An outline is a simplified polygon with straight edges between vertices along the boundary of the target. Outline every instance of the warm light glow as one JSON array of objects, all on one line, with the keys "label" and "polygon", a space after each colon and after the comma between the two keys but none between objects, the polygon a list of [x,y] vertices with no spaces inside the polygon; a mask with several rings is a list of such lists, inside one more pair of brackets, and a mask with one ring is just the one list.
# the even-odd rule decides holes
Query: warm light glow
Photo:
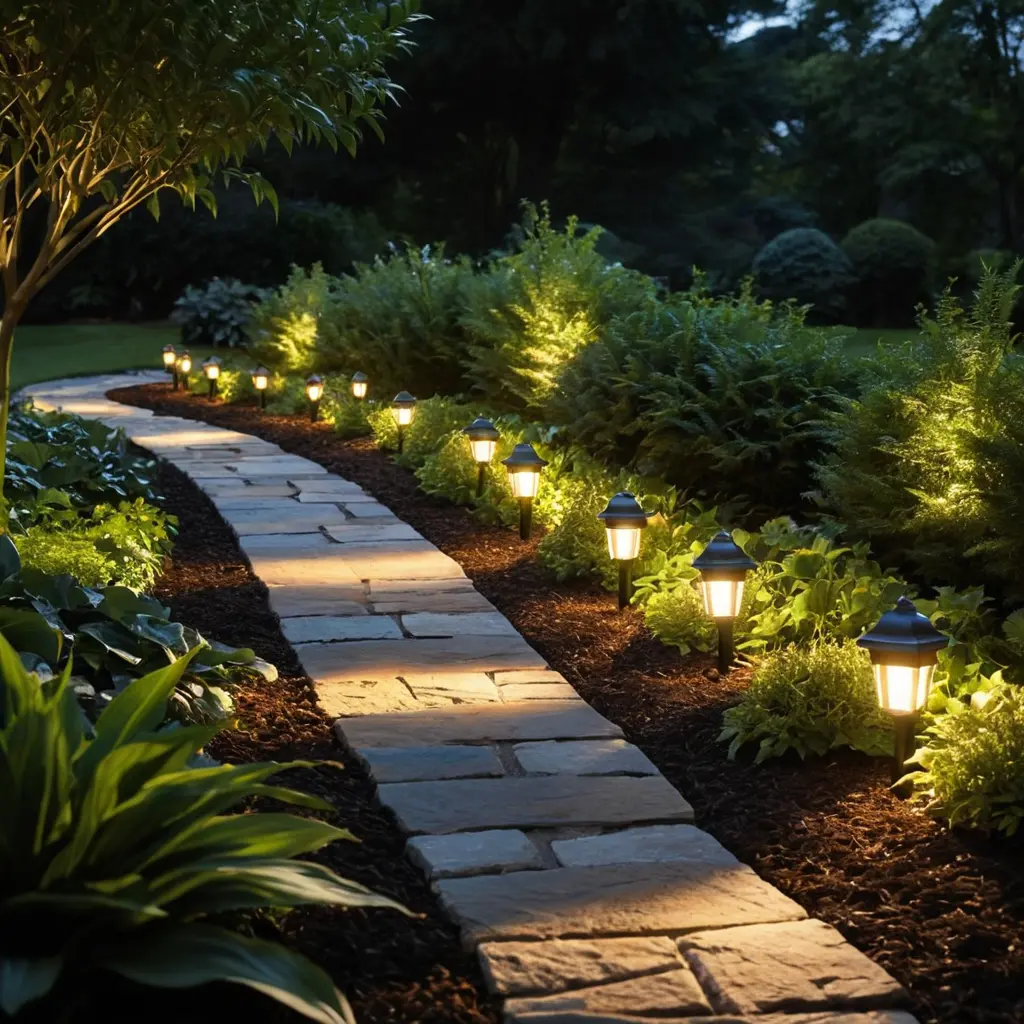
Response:
[{"label": "warm light glow", "polygon": [[203,367],[206,376],[208,380],[214,380],[218,379],[220,371],[220,366],[215,363],[206,363]]},{"label": "warm light glow", "polygon": [[479,464],[485,464],[490,462],[493,457],[497,441],[494,439],[475,439],[470,441],[472,456],[475,462]]},{"label": "warm light glow", "polygon": [[306,390],[307,398],[312,402],[316,402],[320,400],[323,394],[323,385],[319,382],[311,382],[306,384]]},{"label": "warm light glow", "polygon": [[395,421],[398,426],[403,427],[408,426],[412,421],[414,413],[414,407],[408,406],[402,406],[400,407],[392,407],[392,414]]},{"label": "warm light glow", "polygon": [[183,354],[178,361],[178,366],[181,373],[186,374],[190,373],[192,368],[192,362],[191,357],[187,354]]},{"label": "warm light glow", "polygon": [[894,713],[911,713],[920,710],[924,705],[930,692],[935,668],[934,664],[915,666],[888,664],[874,664],[873,666],[879,703],[884,710]]},{"label": "warm light glow", "polygon": [[742,601],[744,586],[744,580],[708,580],[702,579],[700,585],[706,613],[713,618],[735,618],[739,613]]},{"label": "warm light glow", "polygon": [[513,496],[518,499],[534,498],[538,494],[540,477],[539,467],[509,472],[509,478]]},{"label": "warm light glow", "polygon": [[167,369],[171,369],[174,365],[177,359],[177,356],[173,347],[168,347],[162,351],[163,364]]},{"label": "warm light glow", "polygon": [[352,381],[351,386],[352,394],[357,399],[362,399],[366,397],[368,386],[368,381]]},{"label": "warm light glow", "polygon": [[617,527],[606,530],[609,553],[611,558],[617,560],[632,560],[637,558],[640,550],[641,536],[641,529],[633,528]]},{"label": "warm light glow", "polygon": [[264,390],[268,387],[269,379],[267,375],[262,373],[257,373],[253,375],[253,385],[258,390]]}]

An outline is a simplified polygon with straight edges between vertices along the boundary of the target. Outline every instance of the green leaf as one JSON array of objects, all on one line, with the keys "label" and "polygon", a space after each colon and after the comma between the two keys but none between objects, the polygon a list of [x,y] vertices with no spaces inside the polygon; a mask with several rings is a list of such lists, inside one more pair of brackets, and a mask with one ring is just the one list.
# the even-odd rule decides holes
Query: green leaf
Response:
[{"label": "green leaf", "polygon": [[17,574],[21,568],[21,561],[17,549],[10,536],[6,533],[0,536],[0,580],[5,580]]},{"label": "green leaf", "polygon": [[169,988],[189,988],[216,981],[225,981],[253,988],[319,1024],[354,1024],[354,1019],[344,998],[324,972],[304,958],[279,945],[242,936],[204,924],[191,924],[162,929],[144,942],[127,941],[100,954],[98,965],[144,985]]},{"label": "green leaf", "polygon": [[61,957],[52,957],[33,959],[9,957],[0,957],[0,1008],[9,1016],[15,1016],[25,1005],[46,995],[52,988],[58,978],[63,964]]},{"label": "green leaf", "polygon": [[154,191],[149,195],[145,201],[145,206],[147,210],[157,223],[160,219],[160,204],[158,191]]}]

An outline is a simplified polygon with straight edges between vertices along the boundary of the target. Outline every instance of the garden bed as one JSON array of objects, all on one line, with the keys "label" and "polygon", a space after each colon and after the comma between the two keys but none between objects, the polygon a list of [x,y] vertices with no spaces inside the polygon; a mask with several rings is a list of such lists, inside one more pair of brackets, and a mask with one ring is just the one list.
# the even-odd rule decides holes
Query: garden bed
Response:
[{"label": "garden bed", "polygon": [[[512,531],[480,525],[464,510],[430,499],[417,490],[415,479],[367,440],[344,442],[327,426],[170,393],[165,386],[153,385],[111,391],[111,398],[163,412],[191,417],[260,436],[360,484],[462,565],[477,586],[596,709],[620,725],[694,805],[698,823],[812,914],[829,922],[910,988],[921,1024],[983,1024],[1024,1019],[1024,880],[1019,871],[1023,842],[950,832],[889,793],[887,763],[848,752],[803,763],[792,757],[754,767],[746,757],[730,763],[717,739],[721,716],[745,684],[743,670],[719,680],[707,655],[683,658],[651,637],[635,612],[617,613],[613,597],[589,583],[556,584],[534,561],[534,545],[523,545]],[[276,741],[255,734],[251,756],[294,756],[295,751],[266,749]],[[217,621],[224,640],[248,640],[256,628]],[[283,713],[267,737],[296,732]],[[207,624],[190,605],[187,612],[200,628]],[[345,863],[338,869],[375,884]],[[305,689],[306,713],[318,716]],[[274,654],[279,663],[294,665],[290,655]],[[266,629],[281,642],[271,617]]]},{"label": "garden bed", "polygon": [[[297,771],[284,777],[291,786],[326,798],[338,809],[337,825],[350,829],[361,842],[332,844],[317,856],[338,873],[397,899],[419,916],[409,919],[391,911],[310,907],[277,917],[260,915],[254,924],[259,934],[285,942],[326,969],[351,1002],[359,1024],[438,1022],[490,1023],[496,1020],[474,957],[461,950],[456,929],[445,921],[420,872],[404,856],[404,838],[374,800],[374,786],[357,764],[338,749],[328,718],[317,708],[313,690],[268,605],[265,587],[251,572],[232,533],[207,497],[180,471],[163,464],[159,482],[166,509],[179,517],[180,531],[172,563],[154,591],[183,620],[222,641],[250,647],[277,666],[281,678],[274,684],[259,682],[234,689],[240,728],[220,734],[210,753],[229,763],[300,759],[344,763],[342,768],[328,766]],[[232,1013],[251,1003],[252,1020],[270,1021],[302,1019],[233,987],[222,995]]]}]

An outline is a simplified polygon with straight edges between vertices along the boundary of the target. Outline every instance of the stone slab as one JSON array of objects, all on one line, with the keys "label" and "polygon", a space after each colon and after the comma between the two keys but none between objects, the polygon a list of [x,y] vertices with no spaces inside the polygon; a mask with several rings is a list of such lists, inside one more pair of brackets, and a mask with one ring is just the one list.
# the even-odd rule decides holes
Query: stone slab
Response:
[{"label": "stone slab", "polygon": [[410,526],[401,522],[369,523],[347,520],[343,523],[327,525],[325,532],[333,539],[344,544],[389,541],[408,541],[423,540],[420,534]]},{"label": "stone slab", "polygon": [[501,671],[495,674],[495,683],[500,686],[512,684],[537,684],[546,683],[551,684],[566,683],[566,679],[561,673],[551,670],[530,670]]},{"label": "stone slab", "polygon": [[529,700],[583,700],[569,683],[539,683],[537,684],[509,684],[498,687],[503,700],[511,702]]},{"label": "stone slab", "polygon": [[790,1015],[773,1014],[753,1017],[732,1015],[722,1016],[653,1017],[613,1013],[594,1013],[570,1010],[554,1010],[504,1014],[504,1024],[651,1024],[654,1019],[660,1024],[740,1024],[918,1024],[917,1019],[907,1013],[899,1011],[859,1013],[834,1013],[830,1012]]},{"label": "stone slab", "polygon": [[402,619],[402,624],[405,630],[414,637],[452,637],[465,635],[484,636],[518,636],[517,632],[510,622],[499,611],[459,613],[424,612],[404,615]]},{"label": "stone slab", "polygon": [[328,544],[329,551],[318,549],[311,551],[300,550],[285,552],[278,550],[256,551],[248,556],[253,571],[268,588],[276,586],[307,586],[312,579],[320,585],[346,585],[350,594],[355,587],[361,595],[363,590],[361,581],[342,560],[334,556],[334,548]]},{"label": "stone slab", "polygon": [[497,776],[505,774],[502,765],[493,748],[486,746],[447,746],[387,748],[364,748],[357,753],[365,763],[378,784],[398,782]]},{"label": "stone slab", "polygon": [[464,574],[459,564],[426,541],[421,539],[404,541],[383,540],[376,542],[344,543],[342,555],[355,573],[363,579],[377,579],[386,578],[411,580],[445,578],[464,578]]},{"label": "stone slab", "polygon": [[378,795],[407,832],[440,834],[481,829],[513,827],[520,828],[626,824],[647,821],[692,821],[692,808],[663,777],[648,778],[551,776],[547,777],[490,779],[400,783],[381,786]]},{"label": "stone slab", "polygon": [[540,869],[543,865],[539,851],[523,832],[516,830],[494,830],[466,834],[435,836],[418,836],[410,839],[407,848],[410,858],[422,868],[431,879],[521,870]]},{"label": "stone slab", "polygon": [[[623,740],[607,740],[603,741],[584,741],[529,743],[517,745],[514,749],[515,758],[527,773],[593,775],[616,774],[657,775],[659,771],[639,749]],[[505,686],[502,690],[503,695],[511,688]],[[541,687],[559,684],[540,684]]]},{"label": "stone slab", "polygon": [[437,887],[444,905],[462,926],[464,944],[471,949],[476,943],[501,939],[532,940],[579,936],[677,934],[738,925],[803,919],[806,915],[802,908],[744,866],[726,867],[699,863],[654,864],[638,872],[634,866],[570,868],[440,881]]},{"label": "stone slab", "polygon": [[315,479],[302,480],[299,485],[302,493],[329,493],[346,494],[352,497],[359,497],[366,496],[366,493],[360,485],[340,477],[329,474]]},{"label": "stone slab", "polygon": [[630,1013],[637,1016],[651,1018],[701,1016],[711,1013],[711,1008],[692,972],[683,966],[670,971],[554,995],[514,998],[505,1003],[506,1016],[516,1017],[525,1014],[573,1011],[603,1014]]},{"label": "stone slab", "polygon": [[423,705],[399,679],[391,678],[380,680],[353,680],[337,683],[317,684],[315,688],[317,699],[327,716],[344,719],[348,716],[376,715],[422,710]]},{"label": "stone slab", "polygon": [[298,645],[297,651],[307,673],[318,682],[335,682],[360,677],[385,678],[427,672],[488,671],[513,665],[543,661],[524,640],[517,636],[500,638],[464,637],[449,639],[416,639],[368,641],[346,645],[344,660],[339,659],[332,647],[312,644]]},{"label": "stone slab", "polygon": [[811,920],[780,924],[756,925],[691,935],[680,939],[680,949],[709,994],[717,1011],[746,1014],[791,1013],[819,1010],[866,1010],[895,1008],[907,1002],[907,993],[890,975],[847,942],[838,931],[821,921]]},{"label": "stone slab", "polygon": [[453,743],[474,743],[586,737],[622,737],[621,729],[584,704],[575,705],[553,702],[537,702],[528,704],[455,708],[418,713],[374,716],[338,724],[340,737],[355,748],[378,747],[403,747]]},{"label": "stone slab", "polygon": [[709,834],[691,825],[671,825],[633,828],[617,832],[552,842],[552,851],[559,863],[566,867],[582,867],[629,863],[638,864],[692,861],[729,866],[738,864],[738,860]]},{"label": "stone slab", "polygon": [[677,969],[681,962],[675,943],[667,936],[633,938],[555,940],[539,942],[495,942],[482,944],[477,951],[489,989],[503,996],[546,995],[589,986],[627,980]]},{"label": "stone slab", "polygon": [[266,476],[288,476],[292,474],[300,474],[304,476],[327,475],[327,470],[318,464],[301,458],[280,458],[272,456],[240,459],[230,464],[242,477],[251,478]]},{"label": "stone slab", "polygon": [[323,504],[336,505],[340,502],[352,500],[353,492],[347,491],[336,491],[332,490],[321,492],[317,491],[303,492],[298,493],[295,500],[299,503],[305,505],[316,505]]},{"label": "stone slab", "polygon": [[254,485],[236,488],[240,493],[225,495],[211,495],[211,499],[218,510],[226,518],[250,519],[267,518],[280,514],[287,515],[293,510],[301,509],[292,496],[280,496],[274,497],[250,495],[243,492],[258,490]]},{"label": "stone slab", "polygon": [[450,672],[446,673],[405,673],[402,678],[419,700],[426,700],[432,697],[446,698],[450,701],[462,701],[469,702],[490,701],[497,702],[501,699],[497,689],[487,674],[483,672]]},{"label": "stone slab", "polygon": [[238,544],[246,554],[258,554],[264,557],[291,557],[293,553],[302,554],[325,555],[330,551],[336,552],[338,548],[314,527],[309,527],[306,532],[282,533],[270,533],[241,536]]},{"label": "stone slab", "polygon": [[281,629],[287,639],[293,643],[332,641],[355,641],[371,639],[402,638],[397,624],[390,617],[367,615],[353,616],[319,615],[290,617],[281,620]]},{"label": "stone slab", "polygon": [[332,543],[321,531],[321,527],[328,525],[334,514],[342,516],[340,511],[328,506],[317,506],[324,511],[322,515],[299,518],[288,516],[278,516],[272,512],[267,518],[241,518],[228,520],[237,536],[241,539],[243,548],[249,543],[252,548],[290,550],[302,546],[303,542],[294,538],[303,537],[316,537],[309,544],[319,548]]},{"label": "stone slab", "polygon": [[494,611],[494,606],[475,590],[468,579],[450,579],[414,581],[369,579],[370,598],[376,611],[388,614],[426,612],[440,613]]},{"label": "stone slab", "polygon": [[280,585],[267,587],[270,607],[280,617],[315,615],[369,615],[369,610],[364,601],[364,586],[359,580],[347,583],[329,584]]},{"label": "stone slab", "polygon": [[358,519],[369,519],[386,518],[397,521],[397,519],[387,507],[373,500],[362,502],[344,500],[343,502],[347,511],[354,517]]}]

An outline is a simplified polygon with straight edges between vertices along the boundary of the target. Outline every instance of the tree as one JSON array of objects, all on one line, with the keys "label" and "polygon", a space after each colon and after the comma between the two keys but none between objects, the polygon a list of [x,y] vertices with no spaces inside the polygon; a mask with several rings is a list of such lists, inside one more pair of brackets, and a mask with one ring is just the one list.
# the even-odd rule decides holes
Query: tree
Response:
[{"label": "tree", "polygon": [[80,253],[130,211],[144,204],[158,217],[160,191],[174,191],[193,209],[197,199],[215,212],[214,177],[245,182],[257,201],[277,202],[271,184],[245,167],[246,152],[276,137],[288,151],[297,142],[326,142],[354,154],[363,126],[380,135],[381,104],[394,93],[384,62],[409,45],[408,25],[417,18],[418,0],[129,0],[0,0],[0,264],[4,301],[0,330],[0,470],[4,465],[14,329],[34,296]]}]

